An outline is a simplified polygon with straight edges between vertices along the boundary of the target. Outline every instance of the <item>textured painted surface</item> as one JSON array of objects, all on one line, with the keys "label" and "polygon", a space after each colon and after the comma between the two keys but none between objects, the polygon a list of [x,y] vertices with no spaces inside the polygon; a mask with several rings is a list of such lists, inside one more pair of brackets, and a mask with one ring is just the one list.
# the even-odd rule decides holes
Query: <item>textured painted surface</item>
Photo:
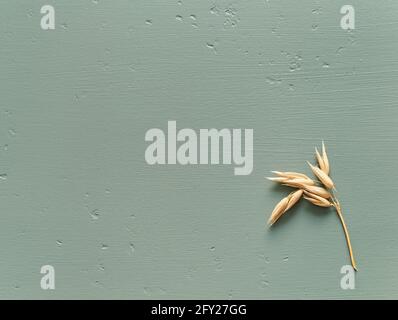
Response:
[{"label": "textured painted surface", "polygon": [[[76,1],[2,1],[0,5],[0,174],[1,219],[0,224],[0,298],[398,298],[397,196],[398,118],[397,100],[398,62],[398,1],[350,1],[356,10],[356,29],[352,32],[341,30],[339,9],[345,1],[168,1]],[[251,176],[233,176],[230,166],[149,166],[144,162],[145,131],[154,127],[166,128],[167,120],[176,120],[179,128],[254,128],[254,170]],[[340,290],[340,267],[349,263],[343,232],[335,214],[302,203],[280,222],[272,232],[265,228],[266,219],[283,192],[263,179],[270,169],[302,170],[322,138],[328,143],[333,175],[346,216],[359,266],[355,290]],[[56,9],[56,31],[40,30],[40,6],[51,3]],[[40,290],[40,265],[53,264],[56,274],[56,290]]]}]

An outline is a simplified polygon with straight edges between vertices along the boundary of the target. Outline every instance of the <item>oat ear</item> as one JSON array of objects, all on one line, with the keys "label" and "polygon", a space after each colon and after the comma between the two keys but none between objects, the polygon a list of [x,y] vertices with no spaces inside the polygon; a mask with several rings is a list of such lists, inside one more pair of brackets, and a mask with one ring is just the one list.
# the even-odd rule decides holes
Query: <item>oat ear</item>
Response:
[{"label": "oat ear", "polygon": [[334,207],[337,213],[343,228],[348,248],[352,266],[357,271],[356,261],[355,261],[351,244],[347,228],[342,215],[340,204],[336,197],[336,193],[331,190],[336,190],[336,189],[332,180],[329,175],[330,168],[325,146],[324,141],[322,141],[322,155],[315,147],[315,152],[319,167],[307,162],[315,176],[316,176],[323,185],[325,189],[316,185],[316,181],[303,174],[295,172],[291,172],[271,171],[278,177],[268,178],[268,179],[299,189],[294,192],[290,193],[287,197],[283,198],[275,207],[268,221],[271,226],[288,210],[292,207],[303,197],[313,204],[322,207]]}]

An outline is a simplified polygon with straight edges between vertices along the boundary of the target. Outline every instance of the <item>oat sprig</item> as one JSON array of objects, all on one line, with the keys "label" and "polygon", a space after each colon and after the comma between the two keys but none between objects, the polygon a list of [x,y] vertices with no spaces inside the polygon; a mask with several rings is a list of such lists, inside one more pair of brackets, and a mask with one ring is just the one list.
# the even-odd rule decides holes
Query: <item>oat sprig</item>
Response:
[{"label": "oat sprig", "polygon": [[292,192],[286,197],[281,200],[275,207],[268,221],[270,227],[286,212],[291,208],[302,198],[317,206],[324,207],[334,207],[342,225],[348,248],[352,266],[357,271],[357,267],[353,252],[348,230],[342,214],[341,206],[334,192],[336,190],[335,185],[330,176],[330,166],[324,142],[322,142],[322,154],[315,147],[315,156],[317,160],[318,166],[313,165],[309,162],[307,162],[312,171],[319,181],[315,181],[304,174],[295,172],[290,172],[272,171],[277,177],[269,177],[268,179],[286,186],[292,187],[298,189]]}]

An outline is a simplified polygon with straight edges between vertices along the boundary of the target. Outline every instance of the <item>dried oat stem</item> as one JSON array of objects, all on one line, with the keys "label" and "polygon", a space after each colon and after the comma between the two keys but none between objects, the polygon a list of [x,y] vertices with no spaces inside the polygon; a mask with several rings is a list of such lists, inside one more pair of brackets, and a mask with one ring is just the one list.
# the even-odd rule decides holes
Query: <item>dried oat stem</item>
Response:
[{"label": "dried oat stem", "polygon": [[344,232],[349,252],[351,263],[355,271],[358,271],[353,253],[352,247],[347,227],[344,220],[340,204],[335,195],[336,189],[333,181],[330,176],[330,166],[324,142],[322,140],[322,154],[315,147],[315,155],[319,166],[313,165],[307,161],[312,171],[319,181],[313,180],[304,174],[295,172],[290,172],[272,171],[276,176],[267,179],[291,187],[298,189],[281,200],[275,207],[269,220],[269,224],[271,225],[277,221],[280,217],[283,214],[299,201],[301,197],[313,204],[322,207],[334,207],[342,225]]},{"label": "dried oat stem", "polygon": [[352,247],[350,239],[348,230],[346,225],[342,214],[341,207],[337,199],[333,195],[333,199],[332,201],[333,205],[336,210],[338,216],[342,225],[344,232],[348,248],[351,262],[351,264],[355,271],[358,271],[356,263],[354,256]]}]

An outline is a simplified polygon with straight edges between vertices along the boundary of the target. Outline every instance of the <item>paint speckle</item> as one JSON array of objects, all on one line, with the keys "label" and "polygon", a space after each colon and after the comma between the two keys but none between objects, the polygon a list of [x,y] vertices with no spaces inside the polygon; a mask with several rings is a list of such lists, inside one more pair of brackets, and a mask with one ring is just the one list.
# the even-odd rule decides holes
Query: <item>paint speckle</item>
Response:
[{"label": "paint speckle", "polygon": [[215,54],[217,54],[217,48],[216,50],[217,41],[216,41],[213,43],[207,42],[206,45],[207,48],[211,49],[214,53]]},{"label": "paint speckle", "polygon": [[267,77],[266,80],[267,83],[271,85],[275,85],[276,83],[276,85],[281,84],[282,81],[280,79],[276,79],[272,77]]},{"label": "paint speckle", "polygon": [[100,215],[100,213],[98,209],[95,209],[91,211],[90,214],[91,218],[94,220],[98,220]]},{"label": "paint speckle", "polygon": [[133,243],[129,243],[130,250],[133,255],[135,251],[135,247]]},{"label": "paint speckle", "polygon": [[316,7],[318,8],[314,8],[312,11],[312,15],[313,14],[317,15],[322,14],[322,8],[320,7]]},{"label": "paint speckle", "polygon": [[210,9],[210,13],[214,15],[219,15],[220,10],[219,10],[217,6],[215,6]]},{"label": "paint speckle", "polygon": [[221,257],[217,257],[214,259],[214,263],[216,267],[216,271],[219,272],[223,270],[223,259]]},{"label": "paint speckle", "polygon": [[336,50],[336,54],[338,55],[342,54],[342,52],[344,49],[344,47],[340,47]]}]

